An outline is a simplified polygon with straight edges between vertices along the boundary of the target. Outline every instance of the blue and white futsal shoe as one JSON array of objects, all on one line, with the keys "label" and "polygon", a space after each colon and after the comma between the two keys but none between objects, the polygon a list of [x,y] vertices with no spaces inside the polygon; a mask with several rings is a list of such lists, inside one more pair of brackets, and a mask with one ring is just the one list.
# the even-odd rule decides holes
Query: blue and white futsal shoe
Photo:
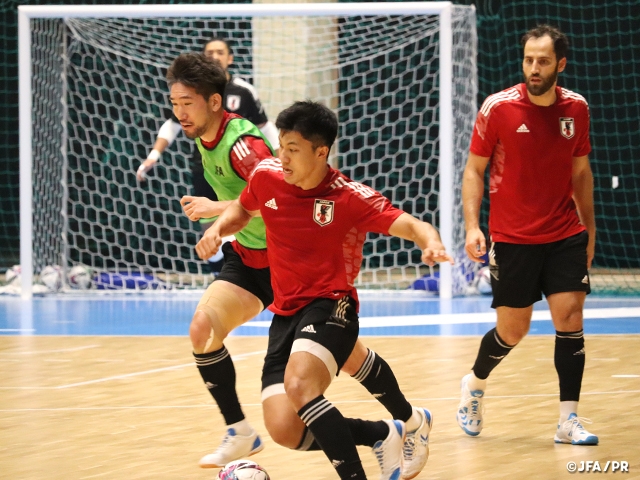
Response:
[{"label": "blue and white futsal shoe", "polygon": [[571,413],[566,421],[558,425],[554,439],[555,443],[560,443],[576,445],[597,445],[599,441],[598,437],[585,430],[581,422],[592,423],[589,419],[578,417],[575,413]]},{"label": "blue and white futsal shoe", "polygon": [[246,436],[237,434],[234,428],[228,428],[221,444],[213,453],[206,455],[200,459],[199,464],[200,468],[221,468],[232,461],[248,457],[263,450],[264,444],[255,431]]},{"label": "blue and white futsal shoe", "polygon": [[467,435],[474,436],[479,435],[483,427],[483,402],[484,390],[476,390],[470,391],[468,387],[468,382],[471,374],[467,374],[462,378],[461,385],[461,399],[457,415],[457,420],[458,424]]},{"label": "blue and white futsal shoe", "polygon": [[423,469],[428,459],[429,453],[429,436],[433,423],[433,414],[427,409],[419,408],[417,410],[422,418],[420,426],[413,432],[407,432],[403,447],[403,464],[402,479],[409,480],[417,476]]},{"label": "blue and white futsal shoe", "polygon": [[397,420],[383,420],[389,425],[389,433],[386,438],[375,443],[372,450],[375,455],[381,470],[380,480],[401,480],[403,461],[403,445],[406,432],[406,428],[404,422]]}]

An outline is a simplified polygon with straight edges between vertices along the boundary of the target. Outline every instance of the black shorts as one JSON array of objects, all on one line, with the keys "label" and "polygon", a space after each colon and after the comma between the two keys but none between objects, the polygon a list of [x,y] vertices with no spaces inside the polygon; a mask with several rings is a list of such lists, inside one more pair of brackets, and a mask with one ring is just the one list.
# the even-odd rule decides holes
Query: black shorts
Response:
[{"label": "black shorts", "polygon": [[219,275],[213,281],[223,280],[238,286],[251,293],[260,299],[264,308],[268,307],[273,301],[273,293],[270,276],[270,268],[257,269],[246,266],[243,262],[241,257],[237,254],[229,242],[225,242],[222,246],[222,250],[224,255],[224,264]]},{"label": "black shorts", "polygon": [[191,161],[192,184],[194,189],[193,196],[206,197],[213,201],[217,201],[218,197],[213,189],[204,177],[201,154],[197,146],[194,150]]},{"label": "black shorts", "polygon": [[489,255],[493,297],[492,308],[503,306],[515,308],[525,308],[542,299],[542,292],[546,297],[556,293],[576,291],[590,293],[589,275],[587,268],[587,253],[588,233],[585,231],[562,240],[544,244],[515,244],[499,242],[492,243]]},{"label": "black shorts", "polygon": [[356,300],[346,296],[338,300],[322,299],[315,300],[291,316],[274,315],[269,331],[268,347],[262,374],[262,389],[284,383],[285,370],[292,350],[297,351],[308,351],[322,360],[333,375],[337,374],[351,354],[358,338],[359,326]]}]

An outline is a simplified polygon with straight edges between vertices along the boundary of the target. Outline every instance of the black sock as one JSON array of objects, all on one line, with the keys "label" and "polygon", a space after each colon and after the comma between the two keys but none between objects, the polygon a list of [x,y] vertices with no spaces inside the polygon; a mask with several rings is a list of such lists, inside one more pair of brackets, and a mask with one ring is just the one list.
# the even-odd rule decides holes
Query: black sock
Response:
[{"label": "black sock", "polygon": [[372,447],[380,440],[386,439],[389,434],[389,427],[387,423],[383,421],[370,421],[352,418],[345,418],[351,432],[355,444],[365,446]]},{"label": "black sock", "polygon": [[[389,433],[389,428],[386,422],[382,421],[367,421],[359,419],[345,418],[353,438],[356,445],[360,445],[373,447],[377,441],[385,439]],[[300,443],[295,449],[299,451],[308,451],[321,450],[311,431],[306,427]]]},{"label": "black sock", "polygon": [[224,418],[227,425],[239,422],[245,418],[240,405],[235,387],[236,383],[236,375],[234,366],[226,347],[223,346],[220,350],[204,354],[194,354],[196,364],[203,380],[209,391],[215,400]]},{"label": "black sock", "polygon": [[488,332],[483,337],[475,363],[472,369],[476,377],[480,379],[487,379],[490,373],[515,346],[508,345],[498,336],[496,328],[494,328]]},{"label": "black sock", "polygon": [[583,330],[575,332],[562,332],[556,331],[554,362],[559,378],[560,401],[579,401],[586,356],[584,348],[584,341]]},{"label": "black sock", "polygon": [[300,451],[313,451],[322,450],[318,444],[309,428],[305,426],[304,432],[303,433],[302,438],[299,445],[294,449]]},{"label": "black sock", "polygon": [[299,410],[298,414],[311,432],[334,467],[340,478],[346,480],[356,479],[360,480],[366,478],[355,444],[348,425],[341,413],[324,396],[320,395]]},{"label": "black sock", "polygon": [[363,385],[387,410],[394,418],[405,422],[409,420],[413,413],[413,409],[401,391],[396,378],[393,372],[387,362],[369,348],[367,357],[358,371],[353,377]]}]

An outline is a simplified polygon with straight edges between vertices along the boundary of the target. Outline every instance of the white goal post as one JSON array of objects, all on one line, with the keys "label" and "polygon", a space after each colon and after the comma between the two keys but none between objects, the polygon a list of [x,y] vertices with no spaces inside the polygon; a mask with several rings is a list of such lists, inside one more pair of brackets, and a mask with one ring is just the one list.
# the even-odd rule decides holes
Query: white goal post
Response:
[{"label": "white goal post", "polygon": [[[252,80],[272,121],[282,107],[305,97],[323,101],[337,111],[342,128],[333,155],[337,165],[355,180],[394,192],[393,204],[436,225],[447,249],[455,257],[456,266],[439,265],[439,292],[441,299],[464,293],[475,266],[465,258],[460,183],[476,110],[477,91],[475,9],[446,2],[406,2],[402,3],[320,3],[169,5],[19,6],[20,253],[22,297],[31,297],[34,276],[47,265],[56,264],[66,270],[80,263],[108,276],[116,270],[159,278],[163,287],[201,287],[209,280],[193,252],[198,231],[175,212],[175,201],[190,188],[186,160],[192,145],[185,140],[176,141],[177,151],[164,153],[162,164],[167,166],[145,191],[130,180],[137,166],[153,143],[158,126],[166,119],[157,114],[169,106],[161,72],[175,55],[187,50],[199,50],[202,38],[193,36],[198,29],[217,31],[241,48],[235,54],[238,72]],[[429,270],[419,263],[411,243],[370,238],[358,286],[376,288],[404,288]],[[283,52],[295,54],[297,63],[290,72],[283,72]],[[139,106],[144,112],[136,116],[130,105]],[[142,209],[141,200],[156,206]],[[129,111],[124,119],[117,109]]]}]

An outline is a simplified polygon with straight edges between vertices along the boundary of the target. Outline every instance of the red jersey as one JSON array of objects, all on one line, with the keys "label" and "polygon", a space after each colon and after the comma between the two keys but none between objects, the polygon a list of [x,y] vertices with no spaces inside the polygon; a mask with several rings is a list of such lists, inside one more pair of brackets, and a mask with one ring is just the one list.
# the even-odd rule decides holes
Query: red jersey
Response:
[{"label": "red jersey", "polygon": [[247,210],[254,211],[259,210],[266,225],[268,258],[270,264],[274,303],[268,308],[279,315],[291,315],[312,301],[318,298],[338,299],[347,294],[357,299],[354,281],[359,272],[362,260],[362,248],[368,231],[387,234],[391,225],[403,212],[395,207],[382,195],[369,187],[351,180],[331,167],[322,182],[315,189],[305,190],[284,182],[280,160],[274,158],[264,160],[257,166],[240,198],[241,203]]},{"label": "red jersey", "polygon": [[470,150],[473,154],[490,158],[490,207],[489,230],[493,241],[526,244],[538,244],[554,242],[574,235],[586,229],[579,223],[576,206],[573,200],[572,173],[573,158],[584,156],[590,153],[589,127],[590,121],[587,102],[582,96],[564,88],[556,87],[557,100],[554,104],[546,107],[533,104],[528,98],[526,84],[522,83],[486,98],[478,114],[472,137]]}]

